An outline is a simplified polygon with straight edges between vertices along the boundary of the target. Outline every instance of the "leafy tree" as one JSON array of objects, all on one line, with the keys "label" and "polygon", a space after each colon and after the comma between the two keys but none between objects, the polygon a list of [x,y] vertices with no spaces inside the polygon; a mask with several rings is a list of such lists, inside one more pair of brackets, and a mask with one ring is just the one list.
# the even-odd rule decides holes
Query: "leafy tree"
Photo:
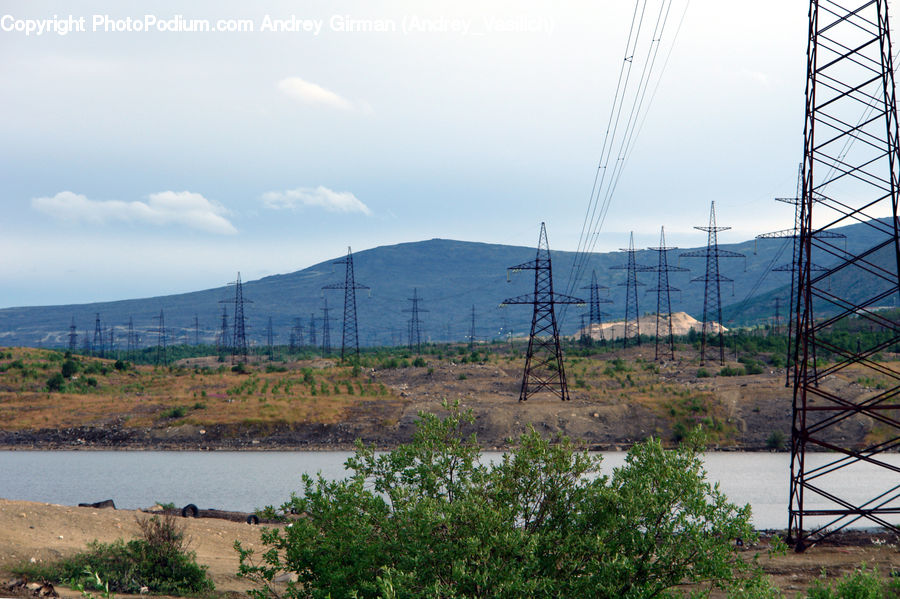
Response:
[{"label": "leafy tree", "polygon": [[384,455],[358,443],[355,456],[347,460],[348,477],[342,480],[303,476],[303,493],[282,506],[282,513],[304,514],[283,527],[263,531],[264,552],[258,556],[236,544],[241,559],[240,574],[261,584],[251,595],[259,599],[275,595],[269,583],[281,571],[295,572],[299,582],[288,586],[288,598],[368,597],[606,597],[627,599],[688,596],[679,586],[686,583],[702,595],[715,588],[760,590],[760,569],[736,552],[734,539],[754,540],[749,507],[736,507],[705,479],[697,448],[688,445],[667,451],[654,439],[632,448],[625,464],[609,477],[599,474],[600,460],[564,437],[547,442],[532,429],[518,440],[518,447],[494,464],[483,464],[475,437],[463,434],[473,417],[451,405],[447,418],[422,413],[412,442]]}]

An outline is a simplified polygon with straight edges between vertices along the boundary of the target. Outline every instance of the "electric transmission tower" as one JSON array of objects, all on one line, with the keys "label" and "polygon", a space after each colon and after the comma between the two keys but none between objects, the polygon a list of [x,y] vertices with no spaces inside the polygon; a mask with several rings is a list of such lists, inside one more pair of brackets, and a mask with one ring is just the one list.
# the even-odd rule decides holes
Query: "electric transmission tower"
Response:
[{"label": "electric transmission tower", "polygon": [[274,354],[274,334],[272,321],[272,317],[269,315],[267,322],[266,333],[267,347],[267,351],[268,359],[272,361]]},{"label": "electric transmission tower", "polygon": [[126,352],[127,358],[134,362],[136,359],[136,351],[137,351],[135,334],[133,322],[133,317],[129,317],[127,337],[127,347]]},{"label": "electric transmission tower", "polygon": [[289,349],[291,353],[298,351],[300,347],[304,346],[305,344],[303,329],[300,317],[293,318],[293,325],[291,329]]},{"label": "electric transmission tower", "polygon": [[[244,307],[245,303],[252,303],[252,301],[244,299],[243,294],[241,277],[238,271],[235,284],[233,328],[231,349],[232,357],[232,362],[247,362],[248,358],[248,348],[246,336],[246,329]],[[223,326],[225,322],[225,316],[223,311]]]},{"label": "electric transmission tower", "polygon": [[158,334],[157,339],[156,364],[157,366],[161,364],[166,367],[167,363],[167,341],[164,314],[163,310],[161,309],[159,316],[154,318],[158,320]]},{"label": "electric transmission tower", "polygon": [[533,316],[519,401],[524,401],[541,390],[547,390],[564,401],[569,400],[567,385],[555,311],[555,304],[583,304],[584,300],[553,292],[551,258],[545,225],[542,221],[535,260],[508,268],[513,271],[526,270],[535,270],[534,293],[522,295],[504,300],[501,305],[528,304],[533,306]]},{"label": "electric transmission tower", "polygon": [[473,303],[471,310],[471,322],[469,336],[469,341],[468,345],[470,351],[474,350],[476,334],[475,321],[476,323],[476,313],[475,306]]},{"label": "electric transmission tower", "polygon": [[[659,247],[647,248],[658,253],[658,263],[656,267],[651,267],[647,269],[658,274],[657,286],[653,289],[649,289],[648,292],[657,292],[656,323],[655,360],[659,360],[661,339],[665,336],[664,349],[668,348],[668,352],[670,359],[674,360],[674,337],[672,321],[671,298],[671,291],[679,292],[679,289],[669,285],[669,272],[687,272],[688,269],[678,266],[668,265],[668,252],[679,248],[667,246],[665,240],[664,227],[661,227]],[[661,332],[661,322],[664,317],[665,323]]]},{"label": "electric transmission tower", "polygon": [[[717,241],[717,233],[732,228],[717,226],[716,221],[714,202],[711,202],[709,226],[698,226],[694,228],[708,233],[707,249],[682,253],[680,257],[706,257],[706,275],[692,279],[692,282],[704,282],[705,287],[702,330],[701,339],[701,362],[705,362],[706,350],[708,342],[708,335],[718,332],[719,354],[719,361],[724,366],[724,326],[722,320],[721,291],[721,282],[734,282],[729,278],[721,275],[719,271],[719,258],[733,258],[740,257],[745,258],[745,254],[719,249]],[[718,331],[712,331],[714,323]]]},{"label": "electric transmission tower", "polygon": [[[789,534],[799,551],[865,518],[872,525],[900,533],[900,468],[885,456],[900,447],[900,370],[876,356],[900,343],[900,322],[895,311],[878,310],[896,302],[900,288],[900,251],[898,211],[900,196],[900,148],[887,0],[872,0],[838,4],[830,0],[811,0],[810,12],[803,164],[795,296],[791,307],[793,320],[793,386]],[[867,247],[850,253],[822,234],[855,222],[866,232]],[[872,377],[884,384],[882,389],[862,390],[845,382],[847,377]],[[813,369],[816,351],[829,353],[829,364]],[[854,340],[831,333],[848,330],[859,332]],[[848,430],[872,431],[862,439],[845,434]],[[814,259],[825,265],[825,271],[814,270]]]},{"label": "electric transmission tower", "polygon": [[228,332],[229,330],[227,312],[227,300],[219,300],[223,304],[222,309],[221,322],[218,333],[216,337],[216,345],[217,353],[222,359],[230,346]]},{"label": "electric transmission tower", "polygon": [[194,345],[199,347],[200,341],[200,332],[199,319],[197,314],[195,312],[194,321]]},{"label": "electric transmission tower", "polygon": [[315,317],[314,313],[311,313],[308,327],[309,333],[309,342],[311,347],[315,348],[317,345],[316,330],[315,321]]},{"label": "electric transmission tower", "polygon": [[77,337],[78,337],[76,324],[74,315],[73,314],[69,329],[68,340],[68,351],[72,352],[77,349]]},{"label": "electric transmission tower", "polygon": [[329,310],[327,302],[327,297],[323,297],[324,304],[322,310],[323,314],[322,337],[322,351],[323,357],[329,356],[331,352],[330,329],[330,322],[331,318],[329,315]]},{"label": "electric transmission tower", "polygon": [[421,300],[417,295],[417,288],[414,288],[414,293],[412,298],[408,298],[411,303],[411,308],[403,310],[403,312],[412,314],[408,322],[408,348],[411,352],[414,348],[417,354],[421,354],[421,321],[419,318],[419,312],[426,312],[429,310],[422,310],[418,305]]},{"label": "electric transmission tower", "polygon": [[98,312],[96,315],[92,351],[93,355],[103,357],[104,353],[104,338],[101,325],[100,315]]},{"label": "electric transmission tower", "polygon": [[589,319],[588,317],[589,339],[593,343],[593,333],[595,324],[599,334],[601,342],[605,344],[606,339],[602,326],[602,317],[605,313],[600,310],[600,303],[607,304],[612,303],[611,299],[607,297],[600,298],[600,290],[608,290],[608,286],[598,285],[596,271],[592,270],[591,284],[581,288],[590,290],[589,301]]},{"label": "electric transmission tower", "polygon": [[341,354],[341,360],[344,361],[347,353],[354,351],[357,361],[359,357],[359,346],[356,301],[356,289],[369,289],[369,287],[355,282],[352,252],[349,246],[347,257],[341,260],[335,261],[334,264],[345,264],[345,282],[326,285],[321,289],[344,289],[344,309]]},{"label": "electric transmission tower", "polygon": [[650,268],[636,263],[636,253],[633,240],[633,232],[630,232],[629,247],[619,249],[627,253],[627,259],[626,264],[611,267],[612,269],[627,270],[626,282],[618,284],[626,287],[626,305],[623,335],[623,348],[627,348],[628,338],[632,335],[636,340],[637,345],[641,346],[640,329],[640,317],[637,286],[645,285],[637,280],[637,273],[646,271]]}]

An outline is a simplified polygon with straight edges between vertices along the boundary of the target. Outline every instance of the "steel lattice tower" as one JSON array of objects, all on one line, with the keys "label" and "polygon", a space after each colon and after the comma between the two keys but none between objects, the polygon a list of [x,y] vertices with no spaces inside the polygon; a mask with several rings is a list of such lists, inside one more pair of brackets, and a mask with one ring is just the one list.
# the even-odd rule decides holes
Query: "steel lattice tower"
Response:
[{"label": "steel lattice tower", "polygon": [[627,348],[629,333],[636,338],[637,345],[641,346],[640,329],[640,317],[637,286],[645,285],[637,280],[637,272],[644,272],[648,270],[647,266],[637,264],[632,232],[629,239],[629,247],[619,249],[627,253],[627,264],[610,267],[614,269],[627,271],[626,281],[618,285],[626,287],[626,305],[623,335],[623,348]]},{"label": "steel lattice tower", "polygon": [[68,341],[68,351],[72,352],[77,349],[77,339],[78,335],[74,316],[73,314],[69,330]]},{"label": "steel lattice tower", "polygon": [[[900,289],[900,253],[898,209],[900,194],[900,151],[887,0],[858,0],[848,8],[829,0],[810,1],[803,167],[798,264],[793,312],[794,383],[789,516],[789,533],[798,552],[862,519],[900,533],[900,469],[883,456],[900,448],[900,372],[876,356],[900,343],[900,322],[895,311],[877,310],[895,303]],[[850,254],[821,233],[856,222],[866,231],[867,248]],[[874,390],[860,390],[840,383],[840,375],[876,377],[885,387]],[[862,443],[848,441],[844,433],[849,428],[869,431]],[[813,370],[814,351],[829,357],[830,364]],[[841,480],[857,481],[865,470],[870,483],[850,489]],[[869,331],[851,341],[830,332]],[[826,266],[826,271],[814,271],[814,259]],[[880,476],[872,478],[873,467]]]},{"label": "steel lattice tower", "polygon": [[416,354],[421,354],[421,321],[419,318],[419,312],[426,312],[429,310],[422,310],[418,305],[421,300],[417,295],[417,288],[414,288],[414,293],[412,298],[408,298],[411,303],[411,308],[402,311],[406,313],[411,313],[411,317],[408,322],[408,348],[411,352],[415,346]]},{"label": "steel lattice tower", "polygon": [[315,318],[314,313],[311,313],[309,323],[309,332],[310,346],[315,348],[317,344],[316,331],[315,322]]},{"label": "steel lattice tower", "polygon": [[[792,261],[788,264],[783,264],[773,268],[772,272],[791,272],[791,283],[789,305],[793,306],[795,302],[796,284],[799,261],[800,211],[801,203],[802,169],[802,163],[798,175],[798,189],[797,196],[792,198],[774,198],[780,202],[794,205],[794,228],[758,235],[756,239],[771,239],[786,238],[792,240]],[[793,369],[792,341],[793,335],[793,316],[792,311],[788,310],[789,317],[788,328],[788,337],[785,373],[785,387],[790,386],[790,380]],[[814,234],[819,238],[846,239],[845,235],[835,231],[819,231]],[[811,270],[822,272],[828,269],[816,264],[811,264]],[[815,366],[815,358],[812,362]]]},{"label": "steel lattice tower", "polygon": [[714,202],[711,202],[709,226],[698,226],[694,228],[708,233],[707,249],[682,253],[680,257],[706,257],[706,275],[692,279],[692,282],[704,282],[705,286],[700,360],[705,363],[706,349],[714,317],[718,328],[719,356],[720,364],[724,365],[724,326],[722,320],[721,289],[721,282],[732,282],[732,279],[720,274],[719,267],[719,258],[728,258],[745,257],[744,254],[720,249],[717,242],[717,233],[732,228],[717,226]]},{"label": "steel lattice tower", "polygon": [[267,322],[266,334],[267,346],[267,353],[269,360],[273,360],[274,335],[272,319],[273,317],[269,316]]},{"label": "steel lattice tower", "polygon": [[96,313],[94,334],[93,338],[92,353],[97,356],[103,357],[104,353],[104,338],[101,325],[100,314]]},{"label": "steel lattice tower", "polygon": [[[657,292],[655,360],[659,360],[660,352],[660,340],[665,336],[664,345],[668,347],[669,358],[674,360],[674,336],[672,323],[671,292],[681,290],[669,285],[669,272],[687,272],[688,269],[678,266],[668,265],[668,252],[679,248],[666,246],[664,228],[661,227],[659,247],[647,248],[658,253],[658,266],[647,269],[658,274],[657,286],[647,292]],[[660,326],[662,318],[666,319],[661,332]]]},{"label": "steel lattice tower", "polygon": [[127,359],[134,361],[136,358],[136,341],[133,322],[133,317],[129,317],[128,329],[127,336],[127,347],[126,351]]},{"label": "steel lattice tower", "polygon": [[322,353],[325,357],[329,356],[331,352],[330,329],[330,322],[331,318],[329,315],[329,310],[327,302],[327,296],[323,300],[324,304],[322,310],[323,314],[322,337]]},{"label": "steel lattice tower", "polygon": [[470,351],[474,350],[475,341],[476,335],[476,329],[475,325],[476,319],[476,313],[475,306],[473,303],[471,310],[471,321],[469,335],[469,342],[468,346]]},{"label": "steel lattice tower", "polygon": [[342,362],[349,351],[354,351],[357,361],[359,357],[359,346],[356,301],[356,289],[369,289],[369,287],[355,282],[352,250],[349,246],[346,258],[334,262],[334,264],[342,264],[346,266],[344,283],[337,283],[324,286],[322,289],[344,289],[344,309],[341,354]]},{"label": "steel lattice tower", "polygon": [[597,325],[600,336],[600,340],[605,344],[606,339],[602,326],[602,317],[604,313],[600,309],[600,303],[613,303],[609,297],[601,298],[599,292],[601,289],[608,290],[608,286],[598,285],[596,271],[592,270],[591,284],[581,288],[590,290],[588,326],[590,330],[589,339],[593,342],[593,331],[594,325]]},{"label": "steel lattice tower", "polygon": [[242,283],[239,271],[238,271],[235,286],[234,309],[232,344],[232,362],[238,361],[245,362],[248,360],[248,347],[246,337],[246,329],[244,309],[245,303],[252,303],[251,300],[247,300],[243,298]]},{"label": "steel lattice tower", "polygon": [[220,303],[223,303],[220,328],[216,338],[217,354],[223,357],[229,346],[227,307],[226,300],[220,300]]},{"label": "steel lattice tower", "polygon": [[168,363],[167,360],[167,341],[164,314],[163,310],[161,309],[159,316],[154,318],[158,320],[158,333],[156,357],[156,362],[157,367],[161,362],[165,367]]},{"label": "steel lattice tower", "polygon": [[199,317],[195,312],[193,327],[194,325],[194,345],[199,347],[200,341],[200,332]]},{"label": "steel lattice tower", "polygon": [[542,390],[549,391],[564,401],[569,400],[563,357],[559,342],[558,329],[554,305],[559,304],[583,304],[584,300],[561,294],[556,294],[553,290],[551,258],[545,225],[542,221],[535,260],[511,267],[512,271],[527,270],[535,270],[534,293],[505,299],[501,305],[528,304],[533,306],[533,316],[519,401],[524,401]]}]

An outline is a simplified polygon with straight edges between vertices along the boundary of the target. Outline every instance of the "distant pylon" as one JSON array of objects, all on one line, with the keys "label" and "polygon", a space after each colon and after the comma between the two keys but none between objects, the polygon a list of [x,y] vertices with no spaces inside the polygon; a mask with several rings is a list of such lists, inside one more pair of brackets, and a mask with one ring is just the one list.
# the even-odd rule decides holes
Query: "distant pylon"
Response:
[{"label": "distant pylon", "polygon": [[619,265],[611,267],[612,269],[627,270],[626,282],[618,284],[626,287],[626,305],[623,335],[623,348],[627,348],[628,336],[633,336],[636,340],[637,345],[641,346],[640,329],[640,317],[637,286],[645,285],[637,280],[637,273],[646,271],[650,268],[636,263],[636,251],[634,247],[633,232],[630,232],[629,247],[619,249],[627,253],[627,260],[625,265]]},{"label": "distant pylon", "polygon": [[599,333],[601,342],[605,343],[606,340],[602,325],[602,315],[604,314],[600,309],[600,303],[608,304],[613,302],[610,298],[606,297],[601,298],[599,292],[601,289],[608,290],[607,286],[598,284],[597,279],[596,270],[592,270],[591,284],[581,289],[588,289],[590,293],[589,300],[588,337],[591,343],[593,342],[593,333],[595,324]]},{"label": "distant pylon", "polygon": [[194,345],[197,346],[200,344],[200,332],[199,319],[197,314],[195,312],[194,321]]},{"label": "distant pylon", "polygon": [[346,258],[334,262],[334,264],[345,264],[345,282],[326,285],[321,289],[344,289],[344,309],[341,354],[341,361],[345,360],[348,353],[354,352],[357,360],[359,356],[359,346],[356,301],[356,289],[369,289],[369,287],[355,282],[353,260],[351,248],[349,246]]},{"label": "distant pylon", "polygon": [[305,345],[303,330],[300,317],[293,318],[293,322],[290,337],[290,347],[289,345],[290,352],[295,352],[299,350],[299,348]]},{"label": "distant pylon", "polygon": [[267,322],[266,334],[267,344],[267,351],[268,359],[272,361],[274,354],[274,334],[273,327],[272,318],[273,317],[269,316]]},{"label": "distant pylon", "polygon": [[127,359],[134,361],[136,358],[136,353],[137,347],[133,322],[133,317],[129,317],[127,337],[127,347],[126,351]]},{"label": "distant pylon", "polygon": [[476,315],[475,306],[473,303],[471,310],[471,322],[469,336],[469,347],[470,351],[474,350],[475,340],[475,336],[476,327],[475,329]]},{"label": "distant pylon", "polygon": [[74,316],[73,314],[69,330],[68,341],[68,351],[72,352],[77,349],[77,339],[78,335]]},{"label": "distant pylon", "polygon": [[[661,227],[660,240],[660,246],[648,248],[649,249],[658,252],[658,263],[656,267],[652,267],[648,270],[658,273],[657,287],[648,291],[657,291],[655,358],[655,360],[659,360],[661,338],[665,335],[664,345],[668,347],[669,358],[674,360],[674,339],[671,304],[671,292],[681,290],[669,285],[669,272],[687,272],[687,268],[669,265],[667,257],[668,252],[679,248],[666,246],[665,240],[664,227]],[[666,322],[662,331],[660,329],[660,322],[664,317]]]},{"label": "distant pylon", "polygon": [[331,352],[330,329],[330,322],[331,318],[329,315],[329,310],[327,302],[327,297],[323,297],[323,302],[324,304],[322,310],[323,314],[322,337],[322,351],[323,357],[329,356]]},{"label": "distant pylon", "polygon": [[501,305],[528,304],[533,305],[533,318],[519,400],[524,401],[541,390],[549,391],[564,401],[569,399],[562,352],[560,347],[558,329],[554,305],[559,304],[583,304],[584,300],[561,294],[556,294],[553,290],[551,258],[545,225],[542,221],[536,257],[533,261],[510,267],[510,270],[535,270],[534,293],[505,299]]},{"label": "distant pylon", "polygon": [[104,338],[101,325],[100,315],[98,312],[96,315],[92,349],[92,353],[97,356],[103,357],[104,353]]},{"label": "distant pylon", "polygon": [[220,300],[220,303],[223,303],[222,309],[221,322],[218,333],[216,337],[216,345],[217,353],[221,358],[227,352],[230,344],[228,330],[229,332],[226,300]]},{"label": "distant pylon", "polygon": [[246,300],[243,296],[241,277],[238,271],[235,283],[234,314],[233,325],[232,361],[246,362],[248,358],[248,349],[246,337],[246,329],[244,307],[245,303],[252,303],[252,300]]},{"label": "distant pylon", "polygon": [[161,309],[159,316],[155,318],[158,319],[158,333],[156,357],[156,365],[167,365],[167,341],[164,314],[163,310]]},{"label": "distant pylon", "polygon": [[775,296],[775,309],[773,327],[773,334],[776,336],[780,334],[781,324],[780,299],[780,297]]},{"label": "distant pylon", "polygon": [[315,317],[314,313],[311,313],[308,327],[309,335],[309,343],[311,347],[315,348],[317,345],[317,341],[315,321]]},{"label": "distant pylon", "polygon": [[721,282],[733,282],[730,278],[720,275],[718,258],[746,257],[742,253],[719,249],[717,241],[717,232],[728,230],[732,227],[720,227],[716,225],[716,220],[714,202],[711,202],[709,226],[697,226],[693,228],[708,232],[708,243],[706,249],[682,253],[680,257],[706,257],[706,272],[704,276],[692,279],[692,282],[704,282],[705,286],[700,362],[705,362],[705,357],[708,337],[711,332],[713,317],[718,326],[719,358],[720,363],[724,366],[724,341],[721,299]]},{"label": "distant pylon", "polygon": [[402,312],[411,313],[411,317],[408,322],[408,347],[410,351],[415,350],[417,354],[421,354],[421,321],[419,318],[419,312],[426,312],[429,310],[422,310],[418,305],[421,300],[417,294],[417,288],[414,288],[414,293],[412,298],[408,298],[411,303],[411,308],[403,310]]}]

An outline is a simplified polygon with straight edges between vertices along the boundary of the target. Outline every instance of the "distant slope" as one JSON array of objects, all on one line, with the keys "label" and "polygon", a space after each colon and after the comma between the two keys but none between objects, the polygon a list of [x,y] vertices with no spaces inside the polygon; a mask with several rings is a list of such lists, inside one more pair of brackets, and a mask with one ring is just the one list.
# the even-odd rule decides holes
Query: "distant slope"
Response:
[{"label": "distant slope", "polygon": [[[532,314],[529,306],[498,307],[503,299],[533,291],[533,270],[511,274],[508,283],[506,268],[534,259],[535,248],[434,239],[373,248],[354,254],[356,281],[372,288],[357,294],[359,333],[361,345],[406,344],[410,302],[415,287],[420,298],[423,339],[439,341],[467,339],[474,304],[477,337],[484,339],[528,333]],[[7,345],[66,346],[71,320],[75,320],[81,344],[85,334],[92,340],[97,313],[104,327],[113,326],[119,347],[125,346],[125,334],[130,317],[144,346],[156,344],[158,314],[164,309],[169,344],[192,339],[194,315],[199,318],[202,342],[213,343],[220,321],[224,299],[231,324],[233,288],[226,286],[183,294],[91,304],[7,308],[0,311],[0,343]],[[245,306],[249,341],[254,344],[264,343],[267,319],[271,316],[277,344],[287,344],[294,318],[299,318],[307,339],[311,314],[315,316],[317,341],[321,344],[323,297],[327,297],[332,319],[330,327],[332,346],[340,347],[342,330],[343,291],[322,291],[322,286],[344,281],[344,267],[327,261],[296,272],[244,282],[244,298],[253,301]],[[726,326],[757,321],[772,316],[775,295],[786,296],[789,273],[766,273],[772,266],[791,262],[790,240],[769,240],[720,246],[725,249],[746,254],[746,271],[742,259],[721,260],[720,272],[735,282],[722,285],[722,293]],[[590,268],[596,269],[599,283],[608,286],[611,303],[600,306],[613,320],[624,317],[626,271],[609,269],[624,262],[623,252],[595,254],[574,295],[587,299],[590,292],[580,288],[590,281]],[[704,258],[683,258],[680,264],[691,269],[691,273],[672,273],[669,284],[682,290],[672,295],[672,311],[684,311],[699,319],[703,313],[703,283],[689,281],[705,274]],[[554,285],[557,292],[565,292],[575,254],[571,252],[553,252]],[[656,287],[656,273],[641,273],[640,312],[656,312],[656,294],[645,291]],[[846,228],[848,250],[866,247],[866,230],[861,224]],[[563,334],[572,334],[579,327],[582,308],[571,307],[561,325]],[[645,250],[637,253],[638,263],[655,266],[658,254]],[[687,248],[670,253],[670,263],[679,262],[677,254],[699,248]],[[755,287],[755,300],[740,303]]]}]

